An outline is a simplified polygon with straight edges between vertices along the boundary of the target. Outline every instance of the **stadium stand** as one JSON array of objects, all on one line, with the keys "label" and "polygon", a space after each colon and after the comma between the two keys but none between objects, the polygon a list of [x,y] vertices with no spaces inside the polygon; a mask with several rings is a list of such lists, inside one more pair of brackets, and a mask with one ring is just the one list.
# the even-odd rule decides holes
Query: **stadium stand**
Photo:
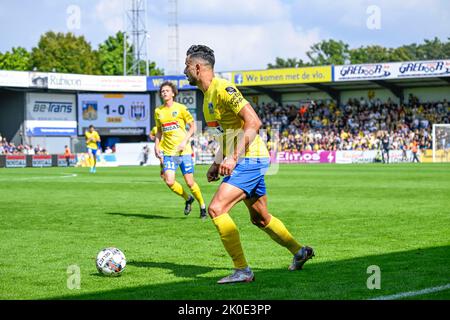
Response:
[{"label": "stadium stand", "polygon": [[[388,135],[390,142],[390,150],[396,150],[409,149],[414,141],[418,143],[420,149],[432,149],[432,143],[431,131],[433,123],[450,123],[450,109],[448,100],[432,102],[422,102],[416,97],[410,96],[408,102],[401,104],[394,103],[390,100],[383,102],[379,99],[354,98],[338,106],[333,100],[319,101],[312,101],[299,107],[288,104],[267,103],[254,106],[263,123],[263,127],[268,135],[269,147],[273,150],[272,134],[278,133],[277,151],[345,151],[354,150],[361,151],[381,149],[381,140],[384,135]],[[194,139],[195,150],[197,154],[213,154],[217,144],[212,135],[206,130]]]}]

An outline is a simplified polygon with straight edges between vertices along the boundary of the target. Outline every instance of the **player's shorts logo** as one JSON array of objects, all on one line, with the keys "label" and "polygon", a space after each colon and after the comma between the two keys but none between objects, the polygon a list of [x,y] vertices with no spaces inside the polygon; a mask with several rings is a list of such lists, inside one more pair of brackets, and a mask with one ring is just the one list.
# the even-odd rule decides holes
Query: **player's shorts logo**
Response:
[{"label": "player's shorts logo", "polygon": [[82,114],[83,120],[96,120],[98,117],[98,105],[97,101],[82,101]]}]

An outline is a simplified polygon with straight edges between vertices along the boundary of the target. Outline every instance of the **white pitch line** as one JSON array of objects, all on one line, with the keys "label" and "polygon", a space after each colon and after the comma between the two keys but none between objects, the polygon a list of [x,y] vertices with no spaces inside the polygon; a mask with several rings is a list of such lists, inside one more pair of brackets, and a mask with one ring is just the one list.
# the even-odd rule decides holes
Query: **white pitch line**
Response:
[{"label": "white pitch line", "polygon": [[70,175],[59,177],[62,178],[66,178],[75,177],[78,175],[76,174],[72,174]]},{"label": "white pitch line", "polygon": [[401,298],[417,296],[422,295],[433,293],[450,289],[450,283],[445,285],[430,288],[422,289],[424,290],[406,292],[392,295],[385,296],[381,296],[376,298],[370,299],[368,300],[390,300],[401,299]]},{"label": "white pitch line", "polygon": [[63,176],[42,176],[26,177],[22,177],[14,179],[4,178],[5,179],[0,179],[0,181],[13,181],[11,182],[20,181],[41,180],[48,180],[55,179],[68,178],[77,177],[77,174],[73,174],[67,175],[67,174]]}]

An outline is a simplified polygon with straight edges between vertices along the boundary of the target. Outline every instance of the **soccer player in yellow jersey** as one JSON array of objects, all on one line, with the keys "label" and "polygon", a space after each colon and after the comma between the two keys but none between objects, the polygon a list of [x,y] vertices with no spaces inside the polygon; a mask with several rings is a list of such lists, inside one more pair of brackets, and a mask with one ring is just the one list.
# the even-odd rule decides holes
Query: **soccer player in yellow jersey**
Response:
[{"label": "soccer player in yellow jersey", "polygon": [[257,114],[235,86],[228,81],[214,77],[214,67],[215,59],[213,50],[203,45],[193,45],[188,49],[185,64],[185,73],[191,85],[196,85],[204,94],[203,112],[208,126],[213,127],[216,132],[221,134],[221,150],[207,173],[208,182],[219,180],[219,176],[225,176],[209,205],[208,212],[219,234],[225,249],[233,260],[235,271],[230,275],[218,281],[219,284],[239,282],[249,282],[254,280],[254,275],[247,262],[241,245],[239,233],[236,225],[229,214],[233,206],[243,200],[248,209],[252,223],[268,234],[272,239],[289,250],[293,256],[293,260],[288,270],[300,270],[306,261],[315,256],[312,247],[303,246],[296,241],[281,221],[268,212],[264,175],[269,167],[269,154],[264,142],[258,134],[261,122]]},{"label": "soccer player in yellow jersey", "polygon": [[98,148],[98,144],[101,140],[100,137],[98,133],[95,129],[93,125],[90,125],[88,129],[85,133],[86,144],[89,156],[90,170],[91,174],[96,172],[96,156]]},{"label": "soccer player in yellow jersey", "polygon": [[[178,92],[176,86],[170,82],[164,82],[160,87],[159,93],[165,104],[155,109],[155,120],[157,129],[155,137],[155,154],[160,160],[163,168],[164,180],[169,188],[175,193],[185,199],[185,205],[184,214],[187,215],[191,212],[191,206],[195,199],[200,203],[200,218],[205,219],[207,216],[205,203],[200,189],[194,178],[194,165],[192,156],[193,152],[189,140],[195,132],[195,122],[185,105],[175,102],[174,100]],[[181,184],[175,180],[175,173],[179,165],[185,181],[194,196],[190,196],[184,189]],[[189,131],[186,133],[186,125],[189,125]]]}]

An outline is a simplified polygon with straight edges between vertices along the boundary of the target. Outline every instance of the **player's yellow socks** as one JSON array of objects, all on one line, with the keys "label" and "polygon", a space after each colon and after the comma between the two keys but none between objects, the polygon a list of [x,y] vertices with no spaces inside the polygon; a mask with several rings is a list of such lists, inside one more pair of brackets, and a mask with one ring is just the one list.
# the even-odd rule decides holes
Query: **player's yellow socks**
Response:
[{"label": "player's yellow socks", "polygon": [[186,200],[188,200],[189,199],[189,195],[184,189],[181,184],[176,181],[175,181],[173,185],[169,187],[174,193],[182,197]]},{"label": "player's yellow socks", "polygon": [[263,230],[275,241],[279,244],[287,248],[292,254],[296,254],[302,247],[292,236],[284,225],[280,220],[273,216],[271,216],[271,219],[268,225],[261,229]]},{"label": "player's yellow socks", "polygon": [[202,208],[206,207],[205,206],[205,204],[200,188],[197,183],[194,183],[194,184],[190,189],[194,197],[199,203]]},{"label": "player's yellow socks", "polygon": [[248,265],[244,255],[240,240],[239,233],[236,225],[227,212],[213,219],[212,220],[218,231],[220,235],[223,244],[226,250],[232,259],[234,264],[235,268],[240,269],[246,268]]}]

